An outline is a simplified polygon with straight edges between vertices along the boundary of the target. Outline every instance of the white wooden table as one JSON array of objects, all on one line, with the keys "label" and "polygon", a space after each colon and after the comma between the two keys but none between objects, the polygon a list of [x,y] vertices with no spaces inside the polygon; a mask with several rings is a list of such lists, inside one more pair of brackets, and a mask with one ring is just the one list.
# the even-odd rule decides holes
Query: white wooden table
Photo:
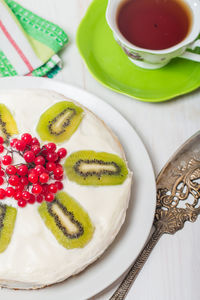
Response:
[{"label": "white wooden table", "polygon": [[[139,134],[143,141],[151,157],[156,175],[168,159],[176,149],[181,144],[190,136],[200,129],[200,90],[168,102],[157,104],[144,103],[116,93],[104,87],[94,79],[86,68],[75,44],[76,30],[89,5],[92,0],[17,0],[18,2],[39,15],[56,23],[64,29],[70,38],[70,43],[67,47],[61,54],[64,65],[63,69],[54,79],[77,85],[98,96],[110,104],[115,108],[129,121]],[[127,297],[128,300],[200,300],[200,294],[200,218],[194,224],[186,223],[184,229],[179,232],[174,236],[170,236],[166,235],[162,237],[134,284]],[[116,288],[117,283],[99,295],[92,298],[99,300],[108,299]]]}]

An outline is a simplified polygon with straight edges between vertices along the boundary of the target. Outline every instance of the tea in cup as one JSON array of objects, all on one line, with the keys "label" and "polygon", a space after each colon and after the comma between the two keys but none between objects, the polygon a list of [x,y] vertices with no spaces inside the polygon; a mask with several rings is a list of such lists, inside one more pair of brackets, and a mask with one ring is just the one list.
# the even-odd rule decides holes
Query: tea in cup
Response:
[{"label": "tea in cup", "polygon": [[200,41],[196,40],[200,32],[200,4],[199,0],[109,0],[106,15],[107,22],[114,34],[115,39],[120,45],[131,60],[138,66],[149,69],[155,69],[160,68],[167,64],[171,59],[179,56],[200,62],[200,55],[185,51],[189,48],[193,48],[200,45]]}]

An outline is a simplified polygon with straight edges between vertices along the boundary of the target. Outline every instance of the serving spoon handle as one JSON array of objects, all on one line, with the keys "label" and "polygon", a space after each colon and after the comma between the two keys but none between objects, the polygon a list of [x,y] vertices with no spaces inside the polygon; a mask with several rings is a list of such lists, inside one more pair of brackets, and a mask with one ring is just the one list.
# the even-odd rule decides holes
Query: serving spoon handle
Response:
[{"label": "serving spoon handle", "polygon": [[127,294],[131,286],[150,255],[153,249],[162,235],[163,233],[161,229],[162,228],[156,228],[145,246],[139,255],[129,271],[118,288],[111,297],[110,300],[123,300]]},{"label": "serving spoon handle", "polygon": [[175,153],[163,168],[159,174],[156,181],[157,189],[157,200],[154,221],[155,230],[152,235],[121,284],[113,295],[109,300],[123,300],[127,294],[129,289],[145,263],[151,252],[161,236],[165,233],[168,234],[174,234],[183,228],[186,221],[195,222],[200,212],[200,185],[199,181],[200,179],[200,131],[199,131],[185,142]]}]

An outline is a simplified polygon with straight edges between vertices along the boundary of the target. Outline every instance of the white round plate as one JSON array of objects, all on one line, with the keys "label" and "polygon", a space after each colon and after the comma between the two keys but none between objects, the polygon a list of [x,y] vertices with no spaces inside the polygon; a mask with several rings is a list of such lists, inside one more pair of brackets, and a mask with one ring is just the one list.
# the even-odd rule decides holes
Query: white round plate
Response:
[{"label": "white round plate", "polygon": [[75,300],[86,299],[91,297],[103,290],[116,280],[119,276],[123,274],[136,258],[147,240],[152,224],[154,215],[156,200],[156,191],[154,174],[151,162],[147,152],[141,140],[135,131],[130,125],[118,112],[105,102],[93,95],[85,91],[70,85],[49,79],[30,77],[16,77],[12,78],[4,78],[0,79],[0,89],[21,89],[28,88],[53,90],[79,102],[92,111],[99,117],[115,132],[123,146],[129,163],[129,167],[134,173],[132,193],[128,210],[126,220],[116,239],[102,256],[81,273],[68,279],[62,283],[58,284],[36,291],[15,291],[4,289],[0,290],[0,298],[5,300],[40,300],[71,299]]}]

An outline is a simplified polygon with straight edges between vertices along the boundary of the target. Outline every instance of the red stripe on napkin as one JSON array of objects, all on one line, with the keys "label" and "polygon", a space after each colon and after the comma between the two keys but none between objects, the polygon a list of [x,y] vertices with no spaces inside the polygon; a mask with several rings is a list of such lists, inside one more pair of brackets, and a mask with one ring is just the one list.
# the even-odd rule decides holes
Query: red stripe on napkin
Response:
[{"label": "red stripe on napkin", "polygon": [[28,68],[31,73],[34,70],[30,63],[22,51],[16,43],[9,33],[6,29],[1,20],[0,23],[0,27],[7,38],[16,50],[19,55],[22,59]]}]

